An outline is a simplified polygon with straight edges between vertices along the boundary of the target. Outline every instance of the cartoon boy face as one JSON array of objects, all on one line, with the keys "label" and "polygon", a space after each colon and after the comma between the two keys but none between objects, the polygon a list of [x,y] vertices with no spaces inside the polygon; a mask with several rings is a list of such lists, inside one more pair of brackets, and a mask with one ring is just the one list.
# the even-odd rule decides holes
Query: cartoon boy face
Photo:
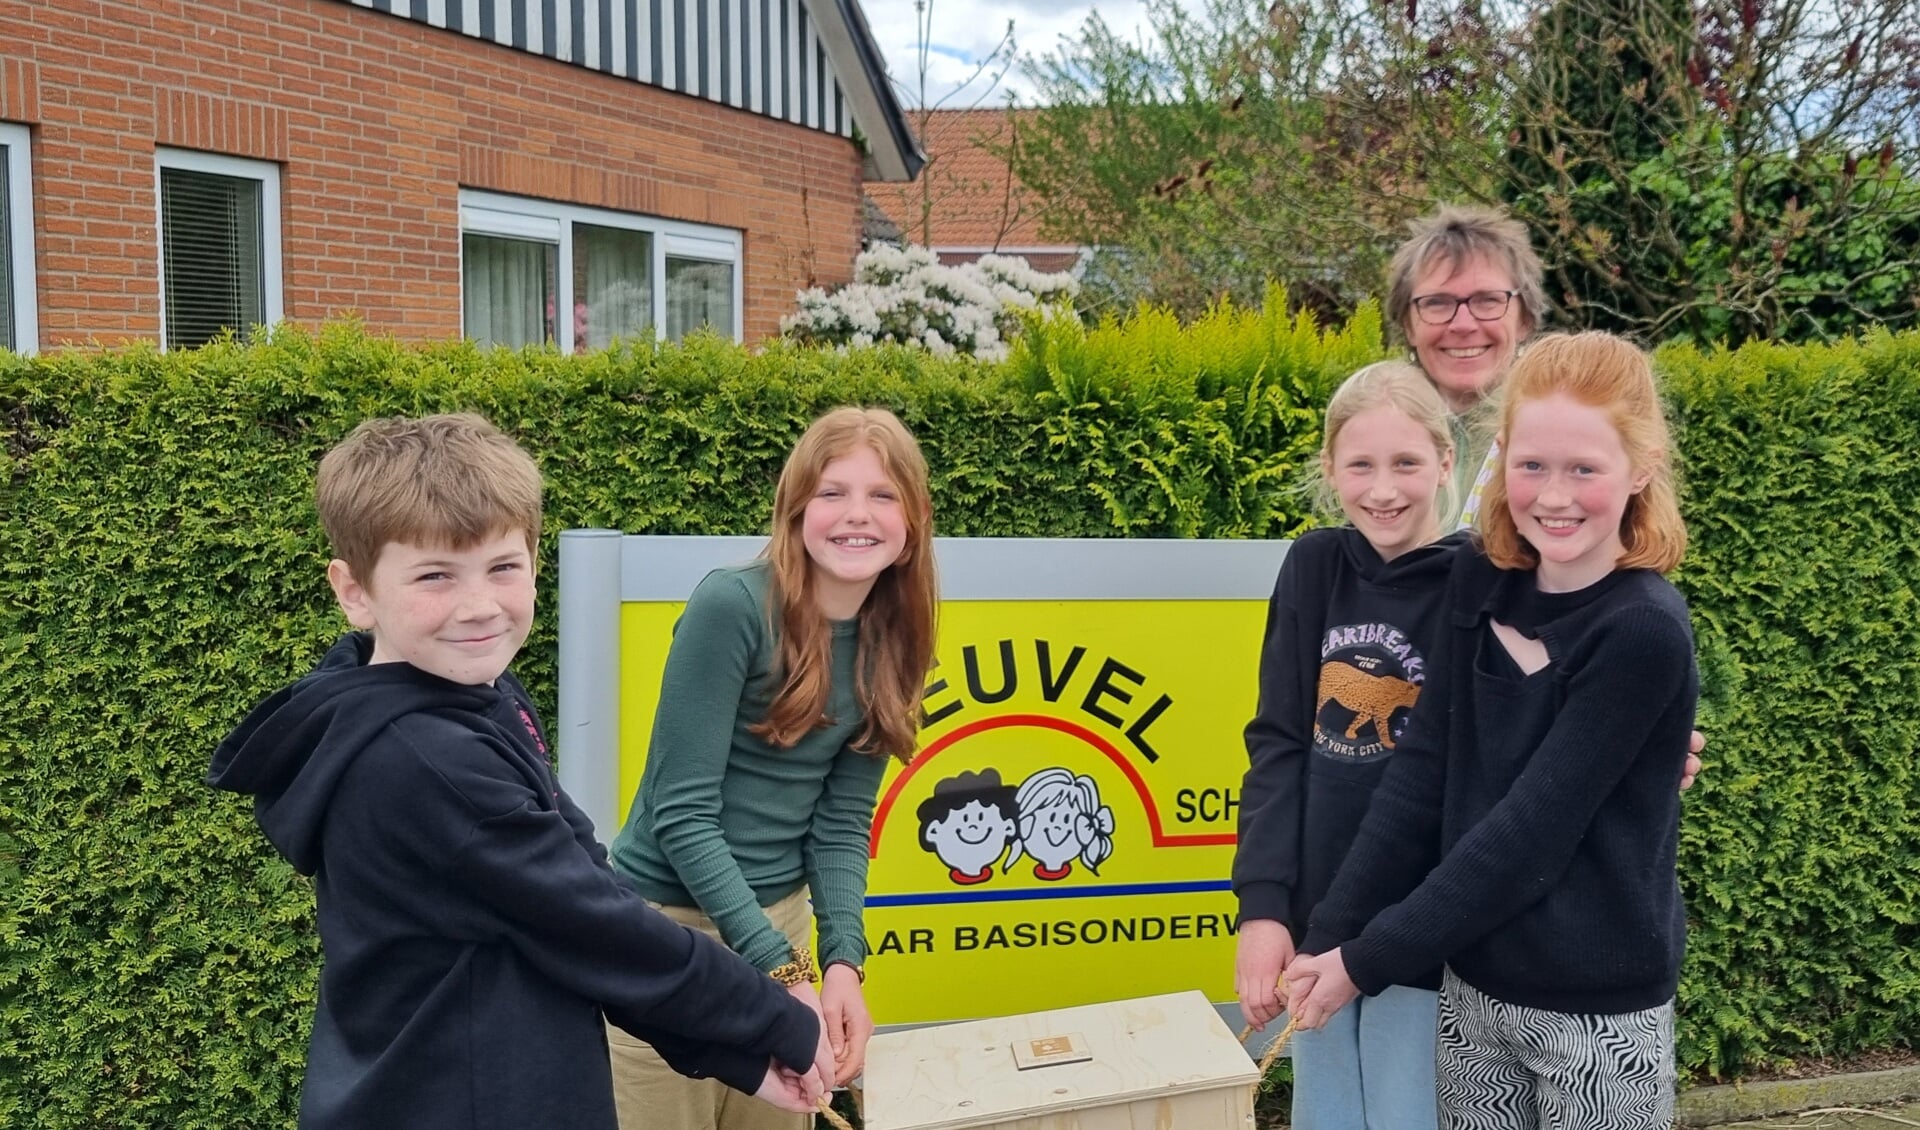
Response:
[{"label": "cartoon boy face", "polygon": [[958,876],[984,876],[1004,853],[1015,832],[1014,821],[1002,813],[1000,805],[970,800],[941,818],[925,823],[922,834],[923,840],[939,858]]}]

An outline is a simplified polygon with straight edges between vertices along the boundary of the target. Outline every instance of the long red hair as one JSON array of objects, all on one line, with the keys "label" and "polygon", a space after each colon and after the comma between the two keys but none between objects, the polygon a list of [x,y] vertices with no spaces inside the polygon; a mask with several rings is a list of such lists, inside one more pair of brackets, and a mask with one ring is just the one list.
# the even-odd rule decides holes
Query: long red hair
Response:
[{"label": "long red hair", "polygon": [[877,408],[842,407],[824,414],[803,433],[782,470],[775,492],[771,538],[763,554],[772,564],[772,596],[769,613],[778,637],[777,662],[780,684],[764,720],[750,729],[776,747],[788,747],[828,722],[832,643],[829,621],[814,601],[813,566],[801,533],[805,510],[828,464],[863,445],[872,448],[899,494],[906,521],[906,543],[897,559],[877,578],[862,607],[857,648],[855,692],[865,723],[851,745],[862,752],[909,758],[915,750],[924,682],[933,663],[938,585],[932,550],[932,512],[926,462],[914,438],[891,412]]},{"label": "long red hair", "polygon": [[[1669,573],[1681,563],[1688,537],[1679,507],[1672,441],[1649,356],[1631,342],[1606,332],[1590,331],[1574,334],[1551,334],[1536,341],[1521,356],[1503,381],[1500,435],[1510,435],[1519,405],[1563,393],[1581,404],[1606,411],[1634,470],[1648,476],[1646,485],[1627,500],[1619,530],[1624,552],[1615,566]],[[1509,509],[1505,459],[1485,488],[1477,528],[1489,560],[1503,569],[1537,569],[1540,555],[1520,534]]]}]

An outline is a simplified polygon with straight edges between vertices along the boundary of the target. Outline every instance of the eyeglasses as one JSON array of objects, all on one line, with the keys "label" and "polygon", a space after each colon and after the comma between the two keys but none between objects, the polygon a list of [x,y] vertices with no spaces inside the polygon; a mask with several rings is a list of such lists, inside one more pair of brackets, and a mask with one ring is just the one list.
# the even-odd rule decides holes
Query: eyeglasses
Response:
[{"label": "eyeglasses", "polygon": [[1422,322],[1433,325],[1442,325],[1453,321],[1460,306],[1465,305],[1474,319],[1481,321],[1499,320],[1507,312],[1511,300],[1518,292],[1514,290],[1479,291],[1464,298],[1443,294],[1433,294],[1414,297],[1410,303]]}]

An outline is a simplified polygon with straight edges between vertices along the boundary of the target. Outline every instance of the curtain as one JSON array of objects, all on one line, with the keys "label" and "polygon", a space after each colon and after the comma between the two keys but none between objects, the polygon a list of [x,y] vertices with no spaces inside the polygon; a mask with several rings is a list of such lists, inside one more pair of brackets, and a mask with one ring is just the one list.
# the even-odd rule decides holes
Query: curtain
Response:
[{"label": "curtain", "polygon": [[554,283],[557,272],[557,247],[543,242],[469,233],[463,235],[463,303],[464,335],[482,345],[498,345],[515,348],[554,340]]},{"label": "curtain", "polygon": [[572,226],[576,352],[604,349],[618,338],[653,337],[652,325],[651,240],[645,232],[577,223]]}]

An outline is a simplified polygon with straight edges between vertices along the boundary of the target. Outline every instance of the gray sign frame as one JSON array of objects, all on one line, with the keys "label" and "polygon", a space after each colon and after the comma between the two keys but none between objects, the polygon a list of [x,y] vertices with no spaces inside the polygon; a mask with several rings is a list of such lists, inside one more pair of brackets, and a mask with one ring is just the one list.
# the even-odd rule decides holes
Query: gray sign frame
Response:
[{"label": "gray sign frame", "polygon": [[[556,733],[562,786],[590,817],[603,840],[614,837],[619,801],[620,604],[630,601],[684,601],[708,570],[757,557],[766,543],[765,537],[631,535],[608,529],[569,529],[560,534],[558,592],[559,695]],[[976,600],[1256,600],[1268,598],[1290,542],[1268,540],[934,538],[942,602]]]}]

